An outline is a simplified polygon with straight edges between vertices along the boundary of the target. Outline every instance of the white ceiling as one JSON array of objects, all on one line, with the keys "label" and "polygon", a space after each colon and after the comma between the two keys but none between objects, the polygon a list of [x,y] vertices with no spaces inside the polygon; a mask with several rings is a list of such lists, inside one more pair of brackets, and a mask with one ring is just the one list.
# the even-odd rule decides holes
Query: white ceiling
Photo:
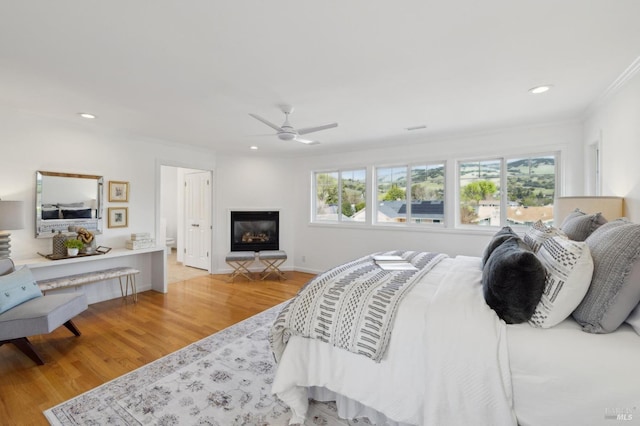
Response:
[{"label": "white ceiling", "polygon": [[[102,131],[209,147],[224,153],[248,153],[249,145],[259,145],[261,154],[300,155],[377,145],[393,140],[413,142],[457,133],[578,118],[605,93],[614,81],[640,56],[640,0],[474,0],[442,1],[420,0],[327,0],[321,1],[287,0],[111,0],[107,1],[73,0],[7,0],[0,2],[0,106],[69,121],[81,120],[76,113],[87,111],[99,117],[88,124]],[[273,130],[247,115],[252,112],[281,125],[284,117],[276,105],[286,103],[296,106],[290,120],[295,127],[307,127],[338,121],[340,127],[306,135],[323,142],[313,147],[267,135]],[[535,96],[526,92],[532,86],[553,83],[551,92]],[[425,124],[428,129],[409,132],[404,128]]]}]

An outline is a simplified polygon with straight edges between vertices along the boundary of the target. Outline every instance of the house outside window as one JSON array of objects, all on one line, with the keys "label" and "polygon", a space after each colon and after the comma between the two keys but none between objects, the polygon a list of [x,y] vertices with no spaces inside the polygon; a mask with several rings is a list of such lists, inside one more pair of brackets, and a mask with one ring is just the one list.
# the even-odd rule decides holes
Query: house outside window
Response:
[{"label": "house outside window", "polygon": [[430,163],[407,166],[380,167],[376,168],[376,223],[444,224],[445,168],[444,163]]},{"label": "house outside window", "polygon": [[540,220],[549,225],[553,224],[553,207],[557,177],[556,154],[539,155],[464,161],[458,163],[459,201],[459,224],[464,225],[485,226],[530,225]]},{"label": "house outside window", "polygon": [[355,169],[342,171],[314,172],[314,188],[315,192],[313,220],[319,222],[366,222],[366,190],[367,186],[366,175],[366,169]]}]

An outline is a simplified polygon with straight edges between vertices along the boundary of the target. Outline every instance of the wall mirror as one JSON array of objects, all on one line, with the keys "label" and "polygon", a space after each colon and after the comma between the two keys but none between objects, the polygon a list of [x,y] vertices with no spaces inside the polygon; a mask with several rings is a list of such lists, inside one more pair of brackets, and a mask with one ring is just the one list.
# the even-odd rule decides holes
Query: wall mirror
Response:
[{"label": "wall mirror", "polygon": [[103,217],[102,213],[103,199],[103,177],[92,175],[61,173],[42,171],[36,171],[36,207],[35,211],[36,223],[36,238],[51,238],[59,231],[68,232],[69,226],[73,226],[85,228],[95,234],[101,234],[103,229]]}]

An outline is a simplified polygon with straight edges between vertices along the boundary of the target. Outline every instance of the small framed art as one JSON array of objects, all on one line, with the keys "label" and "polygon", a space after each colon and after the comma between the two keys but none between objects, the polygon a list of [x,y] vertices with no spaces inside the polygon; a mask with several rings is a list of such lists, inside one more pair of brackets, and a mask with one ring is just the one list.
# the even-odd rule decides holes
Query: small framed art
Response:
[{"label": "small framed art", "polygon": [[108,228],[128,227],[128,207],[108,207]]},{"label": "small framed art", "polygon": [[129,182],[121,181],[109,181],[109,195],[108,200],[111,202],[129,202]]}]

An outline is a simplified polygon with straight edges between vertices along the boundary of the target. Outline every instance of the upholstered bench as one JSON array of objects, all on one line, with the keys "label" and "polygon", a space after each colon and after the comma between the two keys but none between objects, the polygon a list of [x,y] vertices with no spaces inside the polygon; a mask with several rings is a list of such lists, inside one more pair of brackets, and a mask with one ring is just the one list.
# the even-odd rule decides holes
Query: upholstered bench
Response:
[{"label": "upholstered bench", "polygon": [[10,259],[0,259],[0,285],[3,289],[3,297],[8,295],[15,297],[18,293],[28,291],[31,298],[25,301],[3,301],[4,305],[3,310],[0,314],[0,346],[10,343],[17,347],[39,365],[44,365],[43,360],[28,339],[28,336],[49,333],[63,325],[76,336],[80,336],[80,332],[70,319],[87,309],[88,305],[86,297],[83,293],[68,293],[43,296],[37,287],[30,271],[25,267],[15,271],[13,263]]},{"label": "upholstered bench", "polygon": [[248,265],[255,261],[255,252],[251,251],[237,251],[233,252],[229,252],[225,258],[226,263],[233,268],[233,272],[229,275],[232,283],[237,276],[241,275],[252,281],[251,273],[248,268]]},{"label": "upholstered bench", "polygon": [[261,274],[263,280],[272,274],[274,274],[279,278],[286,279],[283,272],[280,270],[280,266],[286,261],[287,257],[286,253],[281,250],[267,250],[258,252],[258,257],[260,261],[265,267]]},{"label": "upholstered bench", "polygon": [[[122,297],[127,298],[130,285],[133,302],[137,302],[137,291],[135,278],[140,271],[134,268],[128,267],[116,267],[108,269],[89,272],[38,281],[38,285],[45,295],[47,291],[69,287],[76,287],[82,285],[118,278]],[[126,277],[125,287],[123,287],[122,277]]]}]

